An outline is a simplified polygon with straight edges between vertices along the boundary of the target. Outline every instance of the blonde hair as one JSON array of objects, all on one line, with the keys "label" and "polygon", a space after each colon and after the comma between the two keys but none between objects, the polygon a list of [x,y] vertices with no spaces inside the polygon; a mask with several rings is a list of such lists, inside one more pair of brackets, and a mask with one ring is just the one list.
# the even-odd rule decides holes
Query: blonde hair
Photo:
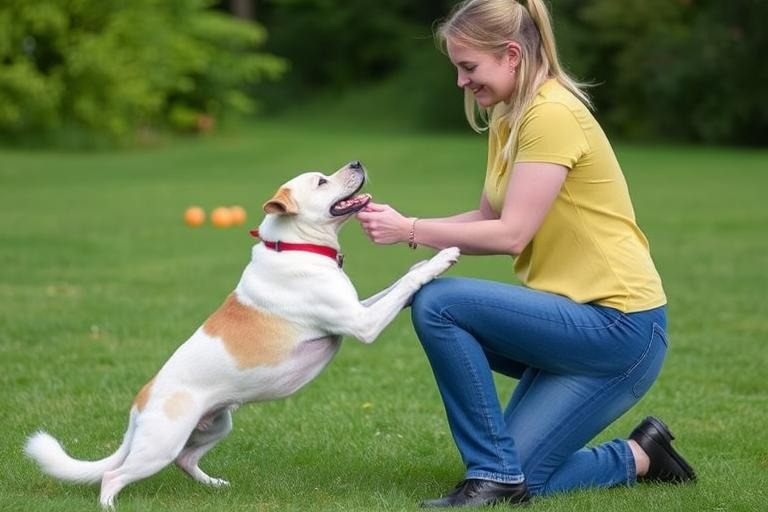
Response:
[{"label": "blonde hair", "polygon": [[471,127],[477,132],[486,131],[489,123],[504,117],[510,128],[510,136],[503,152],[504,158],[509,160],[516,149],[518,131],[523,115],[535,97],[539,86],[547,79],[553,78],[572,93],[591,109],[593,104],[583,89],[588,85],[576,81],[565,72],[559,61],[549,12],[543,0],[526,0],[527,7],[516,0],[465,0],[456,6],[448,18],[438,25],[436,32],[441,48],[446,52],[446,41],[450,39],[473,49],[490,52],[498,56],[503,55],[510,41],[516,42],[521,46],[522,55],[513,94],[509,103],[496,105],[493,109],[485,109],[478,105],[471,90],[465,89],[465,115]]}]

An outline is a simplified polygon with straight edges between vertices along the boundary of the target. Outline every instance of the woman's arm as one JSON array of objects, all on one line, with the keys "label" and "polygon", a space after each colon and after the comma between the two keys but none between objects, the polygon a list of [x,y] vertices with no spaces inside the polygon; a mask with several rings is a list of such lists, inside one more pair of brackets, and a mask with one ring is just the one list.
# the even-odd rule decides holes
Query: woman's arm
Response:
[{"label": "woman's arm", "polygon": [[419,223],[430,222],[460,223],[499,218],[491,208],[486,196],[484,192],[482,195],[479,209],[466,212],[449,217],[443,218],[437,218],[419,219]]},{"label": "woman's arm", "polygon": [[[449,222],[433,220],[415,222],[414,239],[416,243],[439,249],[457,245],[464,254],[505,254],[518,255],[534,236],[558,194],[567,175],[568,167],[549,163],[519,163],[514,165],[509,181],[501,217],[463,222]],[[407,242],[413,222],[386,205],[375,205],[372,211],[359,213],[358,216],[366,233],[375,243],[386,244]]]}]

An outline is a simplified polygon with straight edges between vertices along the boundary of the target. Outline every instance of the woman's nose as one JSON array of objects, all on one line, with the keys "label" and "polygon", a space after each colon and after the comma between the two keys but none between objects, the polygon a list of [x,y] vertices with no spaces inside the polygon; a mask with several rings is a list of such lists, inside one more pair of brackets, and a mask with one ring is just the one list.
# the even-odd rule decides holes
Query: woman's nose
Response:
[{"label": "woman's nose", "polygon": [[468,78],[461,73],[458,74],[457,82],[457,86],[460,88],[464,88],[470,81]]}]

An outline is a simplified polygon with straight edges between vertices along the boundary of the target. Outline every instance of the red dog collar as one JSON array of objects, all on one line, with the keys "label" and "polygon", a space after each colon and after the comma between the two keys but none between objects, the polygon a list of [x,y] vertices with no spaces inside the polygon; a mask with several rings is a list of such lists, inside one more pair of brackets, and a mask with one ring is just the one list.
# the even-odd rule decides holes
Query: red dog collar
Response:
[{"label": "red dog collar", "polygon": [[[263,244],[268,248],[278,252],[287,251],[300,251],[318,254],[325,256],[334,260],[341,269],[343,265],[344,256],[332,247],[301,243],[301,244],[278,241],[267,241],[262,239]],[[253,237],[260,238],[258,230],[253,230],[249,232]]]}]

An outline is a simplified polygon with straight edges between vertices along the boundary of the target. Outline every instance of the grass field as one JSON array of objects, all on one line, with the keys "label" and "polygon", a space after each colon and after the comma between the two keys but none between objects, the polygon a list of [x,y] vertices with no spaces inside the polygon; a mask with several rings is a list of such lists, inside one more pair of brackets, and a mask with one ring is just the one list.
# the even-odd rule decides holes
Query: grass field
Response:
[{"label": "grass field", "polygon": [[[20,452],[25,436],[39,428],[50,431],[75,457],[100,459],[118,446],[133,396],[178,345],[219,305],[238,280],[253,242],[245,229],[186,228],[180,218],[186,205],[243,204],[250,213],[249,226],[258,224],[260,206],[280,184],[302,169],[334,170],[351,159],[361,159],[373,178],[367,190],[413,216],[443,215],[475,207],[483,177],[485,142],[482,136],[372,134],[346,130],[298,130],[293,125],[254,126],[242,134],[125,153],[30,153],[0,150],[0,413],[5,423],[0,441],[0,511],[97,510],[97,487],[63,485],[42,475]],[[530,511],[748,511],[768,509],[768,344],[768,202],[768,152],[725,149],[617,146],[642,228],[646,231],[669,298],[671,350],[659,381],[639,405],[595,440],[624,436],[647,413],[666,419],[701,478],[695,487],[649,486],[588,491],[538,500]],[[438,495],[462,477],[462,467],[451,440],[436,387],[406,314],[401,314],[373,346],[347,340],[332,365],[314,383],[287,400],[244,407],[235,416],[235,431],[201,463],[210,474],[231,480],[231,489],[206,489],[172,467],[123,491],[117,500],[120,511],[355,510],[416,510],[421,499]],[[363,297],[383,287],[428,252],[396,247],[373,247],[352,222],[342,233],[347,271]],[[509,257],[464,257],[450,274],[512,281]],[[514,383],[499,379],[499,394],[507,397]]]}]

